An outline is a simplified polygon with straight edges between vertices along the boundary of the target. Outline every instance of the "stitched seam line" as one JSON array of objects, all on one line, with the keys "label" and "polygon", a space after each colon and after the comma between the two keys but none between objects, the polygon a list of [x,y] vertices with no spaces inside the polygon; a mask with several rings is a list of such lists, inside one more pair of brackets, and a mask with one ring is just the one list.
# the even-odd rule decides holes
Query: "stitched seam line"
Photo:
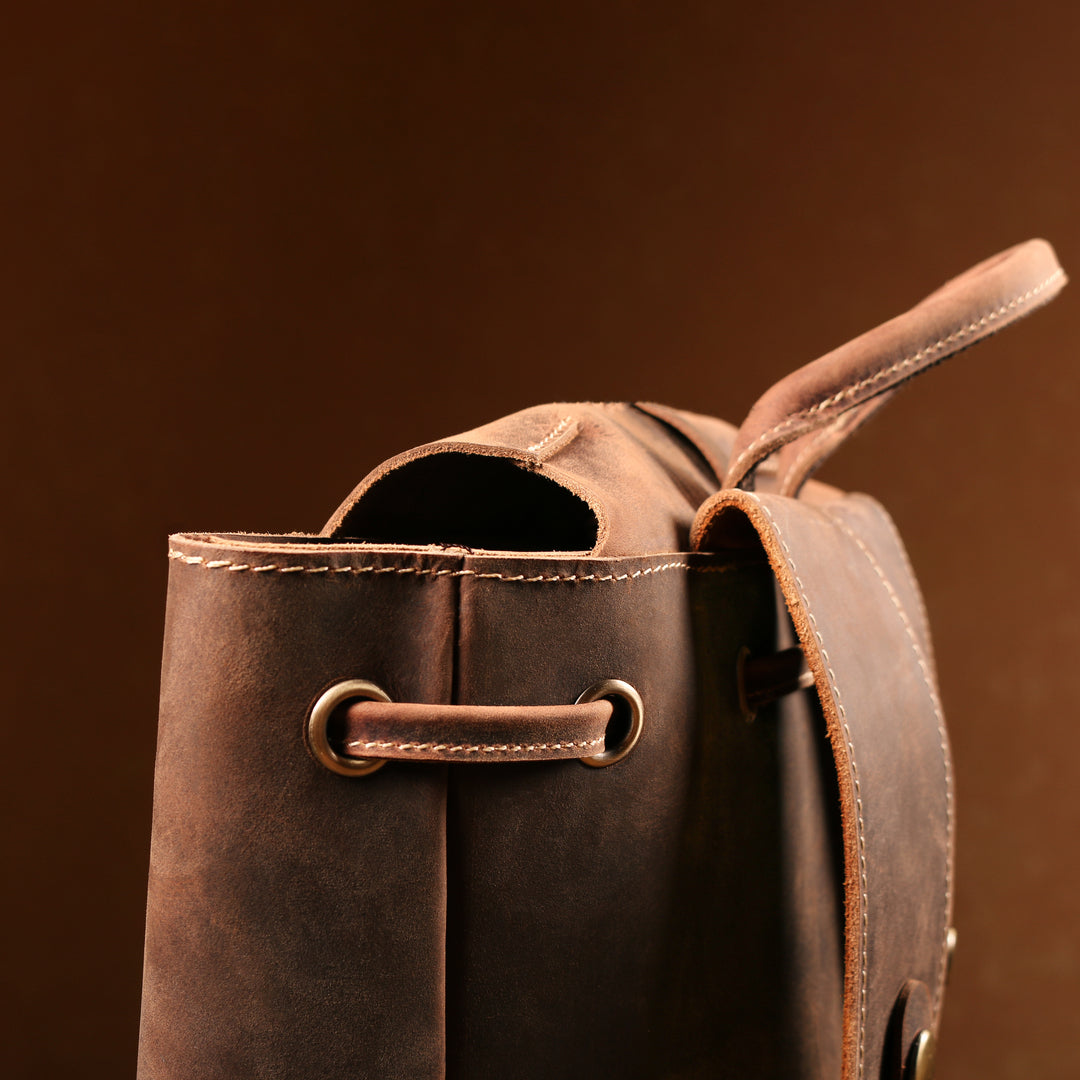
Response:
[{"label": "stitched seam line", "polygon": [[674,561],[622,574],[515,575],[466,569],[440,569],[419,567],[366,565],[337,567],[269,564],[256,566],[224,560],[207,560],[203,557],[188,555],[176,550],[169,550],[168,557],[190,566],[196,566],[209,570],[222,570],[230,572],[330,574],[390,574],[437,577],[473,577],[478,579],[530,583],[583,582],[619,582],[636,579],[672,570],[683,570],[696,573],[722,573],[734,568],[734,565],[718,566],[696,566],[682,561]]},{"label": "stitched seam line", "polygon": [[857,394],[868,386],[885,379],[930,357],[944,348],[968,336],[1037,296],[1063,275],[1064,271],[1060,268],[1038,285],[978,319],[911,355],[839,391],[833,395],[789,417],[755,439],[738,457],[729,472],[737,474],[743,463],[763,443],[773,436],[827,408]]},{"label": "stitched seam line", "polygon": [[395,743],[391,741],[370,741],[354,740],[344,743],[348,748],[366,751],[392,749],[404,752],[411,751],[425,751],[455,753],[526,753],[551,750],[574,749],[590,749],[600,746],[606,741],[602,736],[588,741],[527,744],[480,745],[424,743]]},{"label": "stitched seam line", "polygon": [[930,669],[936,666],[928,612],[923,594],[918,582],[913,565],[894,521],[888,512],[873,500],[857,494],[851,497],[860,499],[872,505],[878,513],[879,518],[885,522],[892,534],[908,577],[908,582],[915,598],[926,640],[925,653]]},{"label": "stitched seam line", "polygon": [[826,514],[854,541],[868,560],[883,585],[903,624],[919,666],[923,680],[933,705],[938,731],[946,788],[946,813],[947,851],[945,873],[945,916],[939,956],[939,971],[935,995],[935,1015],[939,1009],[945,981],[945,959],[953,889],[951,855],[953,848],[954,805],[952,773],[947,744],[942,707],[927,666],[926,660],[908,616],[896,592],[875,557],[858,536],[849,527],[826,510]]},{"label": "stitched seam line", "polygon": [[788,546],[777,522],[766,505],[752,493],[748,493],[765,513],[783,550],[796,585],[809,623],[818,641],[830,686],[837,706],[851,763],[851,771],[855,789],[857,817],[857,845],[860,871],[861,921],[861,955],[859,1031],[857,1066],[859,1078],[864,1075],[864,1050],[867,1007],[868,923],[868,895],[863,810],[859,775],[850,727],[832,666],[803,584]]},{"label": "stitched seam line", "polygon": [[553,430],[537,443],[529,446],[526,449],[531,452],[537,452],[560,435],[572,421],[572,416],[566,416],[557,424]]}]

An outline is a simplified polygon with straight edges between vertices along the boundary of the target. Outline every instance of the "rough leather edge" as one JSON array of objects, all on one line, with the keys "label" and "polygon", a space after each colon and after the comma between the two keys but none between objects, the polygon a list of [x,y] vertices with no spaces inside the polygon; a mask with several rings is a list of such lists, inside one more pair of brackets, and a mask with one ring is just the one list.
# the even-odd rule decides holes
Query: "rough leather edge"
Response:
[{"label": "rough leather edge", "polygon": [[848,753],[842,712],[824,644],[820,639],[796,569],[764,505],[753,494],[727,488],[713,498],[710,506],[711,514],[691,539],[696,547],[722,513],[734,511],[743,514],[755,529],[779,585],[814,679],[838,771],[844,780],[839,786],[844,857],[845,930],[844,935],[843,1074],[846,1079],[860,1076],[861,1052],[861,999],[865,992],[864,957],[865,953],[864,922],[865,908],[860,861],[861,823]]},{"label": "rough leather edge", "polygon": [[[815,681],[840,781],[840,801],[844,856],[844,987],[843,1074],[846,1080],[859,1080],[878,1075],[882,1018],[887,1014],[905,969],[919,970],[932,990],[933,1027],[938,1028],[943,992],[948,928],[951,924],[954,809],[948,740],[933,674],[912,618],[888,576],[911,574],[898,543],[896,556],[879,563],[895,533],[886,513],[872,500],[844,497],[810,506],[785,498],[728,490],[708,501],[695,525],[693,540],[698,548],[763,549],[781,589]],[[882,739],[892,746],[888,716],[868,700],[866,679],[848,683],[853,648],[860,648],[842,628],[843,607],[818,594],[818,583],[838,558],[858,571],[855,578],[875,596],[873,622],[894,648],[896,662],[911,669],[916,697],[903,696],[908,706],[924,710],[918,724],[923,762],[918,777],[931,778],[934,759],[943,769],[942,801],[926,812],[940,830],[919,878],[919,891],[903,894],[911,903],[890,911],[888,886],[901,883],[889,870],[892,845],[881,832],[882,808],[908,806],[901,787],[889,798],[889,758],[881,756]],[[906,923],[920,908],[934,919],[918,928],[918,952],[911,952],[907,938],[895,938],[895,917]],[[882,966],[880,947],[892,951],[900,942],[902,964]],[[840,507],[856,505],[863,520],[847,520]],[[882,875],[875,891],[871,889],[868,874]],[[804,565],[803,542],[808,543],[810,568]],[[880,549],[870,540],[874,535],[887,547]],[[864,800],[873,813],[864,820]]]},{"label": "rough leather edge", "polygon": [[847,977],[844,984],[844,1014],[857,1022],[844,1024],[843,1049],[846,1075],[861,1074],[866,984],[866,951],[867,945],[865,869],[862,864],[863,825],[860,806],[858,768],[844,714],[841,695],[802,582],[786,544],[765,507],[751,496],[744,501],[752,508],[750,514],[781,587],[785,601],[814,677],[828,732],[841,773],[852,782],[839,785],[844,841],[845,883],[845,967],[848,972],[860,971],[859,981]]},{"label": "rough leather edge", "polygon": [[562,487],[587,505],[597,520],[597,538],[591,552],[601,552],[610,534],[610,523],[604,507],[593,491],[569,474],[548,463],[546,459],[578,436],[579,424],[575,417],[567,415],[538,442],[525,449],[460,440],[444,440],[423,445],[393,457],[368,474],[336,510],[319,535],[325,537],[334,537],[356,505],[369,490],[392,473],[424,458],[445,454],[501,458],[515,463],[521,468],[538,473]]},{"label": "rough leather edge", "polygon": [[[694,553],[674,552],[645,556],[598,557],[581,554],[485,553],[423,549],[407,552],[395,547],[379,548],[354,545],[287,545],[228,543],[202,535],[175,534],[170,537],[168,559],[188,568],[227,574],[245,579],[267,575],[292,575],[348,581],[360,576],[385,574],[435,578],[446,577],[471,578],[521,584],[577,583],[618,584],[670,572],[701,573],[725,573],[744,564],[741,560]],[[473,565],[463,568],[460,561],[465,554]],[[521,568],[516,573],[507,571],[507,567]]]}]

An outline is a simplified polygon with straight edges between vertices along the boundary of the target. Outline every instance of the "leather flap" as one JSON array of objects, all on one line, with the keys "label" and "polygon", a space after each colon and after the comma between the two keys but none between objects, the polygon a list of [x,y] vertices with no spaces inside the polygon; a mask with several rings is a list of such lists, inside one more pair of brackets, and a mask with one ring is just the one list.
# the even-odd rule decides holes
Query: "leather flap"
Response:
[{"label": "leather flap", "polygon": [[694,544],[705,552],[746,545],[749,525],[765,550],[813,673],[834,754],[840,786],[845,858],[844,1078],[863,1078],[865,1063],[881,1062],[896,995],[907,980],[917,979],[932,990],[935,1027],[940,1016],[952,906],[953,802],[950,751],[934,677],[924,610],[900,540],[883,509],[866,496],[841,496],[815,504],[779,495],[726,490],[717,497],[709,517],[699,523]]}]

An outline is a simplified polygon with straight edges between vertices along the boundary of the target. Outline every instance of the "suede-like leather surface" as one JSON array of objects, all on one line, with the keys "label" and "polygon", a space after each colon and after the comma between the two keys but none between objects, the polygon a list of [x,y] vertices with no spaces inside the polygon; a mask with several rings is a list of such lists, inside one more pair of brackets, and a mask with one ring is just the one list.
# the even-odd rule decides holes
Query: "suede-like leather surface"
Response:
[{"label": "suede-like leather surface", "polygon": [[[212,555],[254,568],[237,573],[175,558],[170,576],[147,924],[139,1077],[376,1077],[441,1075],[444,1050],[445,767],[385,770],[367,783],[353,782],[317,766],[303,743],[303,720],[315,697],[337,680],[361,670],[398,696],[417,701],[445,700],[450,694],[455,604],[451,579],[400,575],[352,577],[347,585],[327,575],[256,572],[249,552],[213,545]],[[174,537],[174,550],[190,558],[211,550],[207,544]]]},{"label": "suede-like leather surface", "polygon": [[[895,528],[874,501],[803,481],[815,462],[874,409],[909,366],[893,354],[964,314],[962,300],[1020,286],[1053,257],[1038,243],[984,264],[910,313],[785,381],[737,432],[724,422],[651,404],[596,403],[543,405],[400,455],[367,476],[317,536],[174,536],[149,903],[140,1078],[205,1076],[374,1077],[878,1077],[895,1068],[914,1023],[939,1026],[952,902],[953,797],[949,754],[924,607]],[[316,765],[303,738],[313,702],[338,679],[371,679],[402,705],[349,706],[337,734],[360,757],[391,743],[398,760],[365,778],[345,778]],[[604,678],[631,682],[646,703],[643,735],[627,758],[602,770],[564,759],[567,745],[591,749],[602,734],[603,710],[570,708],[583,691]],[[746,721],[738,685],[739,665],[799,640],[817,691],[788,693]],[[1002,307],[1001,323],[1064,282],[1059,269]],[[487,741],[485,764],[460,763],[473,731]],[[752,474],[761,493],[718,488],[725,471],[730,485]],[[998,317],[981,316],[961,336],[977,340]]]},{"label": "suede-like leather surface", "polygon": [[[769,650],[776,634],[771,576],[764,565],[719,562],[627,581],[505,588],[479,579],[463,584],[459,695],[463,701],[572,696],[594,679],[614,674],[634,684],[648,705],[642,742],[623,763],[598,772],[570,763],[524,765],[517,769],[455,769],[450,773],[448,867],[448,1070],[452,1076],[515,1076],[816,1075],[802,1032],[792,1025],[783,988],[792,984],[783,899],[799,864],[783,863],[775,729],[769,721],[749,727],[742,719],[731,676],[741,645]],[[813,899],[813,908],[827,924],[831,918],[827,897]]]},{"label": "suede-like leather surface", "polygon": [[[223,1076],[818,1076],[839,1063],[843,972],[839,820],[821,720],[803,693],[784,698],[745,723],[734,677],[741,648],[765,655],[791,639],[776,610],[774,577],[760,552],[688,556],[690,524],[734,433],[728,425],[688,415],[680,427],[629,405],[535,409],[504,422],[536,445],[571,411],[575,437],[529,468],[567,478],[605,513],[601,546],[638,555],[472,553],[456,548],[368,545],[359,538],[201,536],[173,538],[144,1000],[140,1077]],[[600,678],[623,678],[639,690],[646,704],[645,732],[629,757],[609,769],[589,769],[576,761],[462,765],[392,762],[368,778],[350,780],[316,766],[303,743],[311,703],[342,677],[373,679],[397,701],[434,706],[566,706]],[[665,538],[676,550],[650,553]]]},{"label": "suede-like leather surface", "polygon": [[[783,640],[769,566],[745,554],[607,560],[360,551],[357,545],[314,545],[299,537],[253,544],[175,537],[148,933],[141,1076],[596,1076],[719,1075],[816,1076],[839,1060],[842,985],[841,904],[835,793],[819,717],[800,693],[762,710],[754,725],[743,720],[733,676],[741,647],[767,654]],[[587,769],[576,761],[464,766],[393,762],[369,778],[349,780],[315,766],[303,745],[304,720],[312,702],[336,677],[370,677],[398,700],[523,705],[572,700],[598,678],[617,676],[637,686],[648,706],[645,733],[630,757],[609,769]]]}]

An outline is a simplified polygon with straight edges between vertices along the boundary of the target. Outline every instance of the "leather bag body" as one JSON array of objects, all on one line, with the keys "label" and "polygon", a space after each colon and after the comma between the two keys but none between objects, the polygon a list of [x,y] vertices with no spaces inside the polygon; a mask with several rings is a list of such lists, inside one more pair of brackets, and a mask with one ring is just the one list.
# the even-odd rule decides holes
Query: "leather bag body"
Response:
[{"label": "leather bag body", "polygon": [[[951,937],[955,798],[926,612],[896,529],[878,503],[807,479],[815,467],[905,379],[1050,299],[1065,282],[1048,245],[1034,240],[974,268],[908,313],[790,376],[762,398],[741,427],[651,403],[565,403],[539,406],[391,459],[361,483],[318,535],[183,534],[172,537],[150,876],[139,1075],[142,1080],[199,1077],[907,1077],[938,1033]],[[357,687],[317,726],[319,704],[339,686]]]}]

